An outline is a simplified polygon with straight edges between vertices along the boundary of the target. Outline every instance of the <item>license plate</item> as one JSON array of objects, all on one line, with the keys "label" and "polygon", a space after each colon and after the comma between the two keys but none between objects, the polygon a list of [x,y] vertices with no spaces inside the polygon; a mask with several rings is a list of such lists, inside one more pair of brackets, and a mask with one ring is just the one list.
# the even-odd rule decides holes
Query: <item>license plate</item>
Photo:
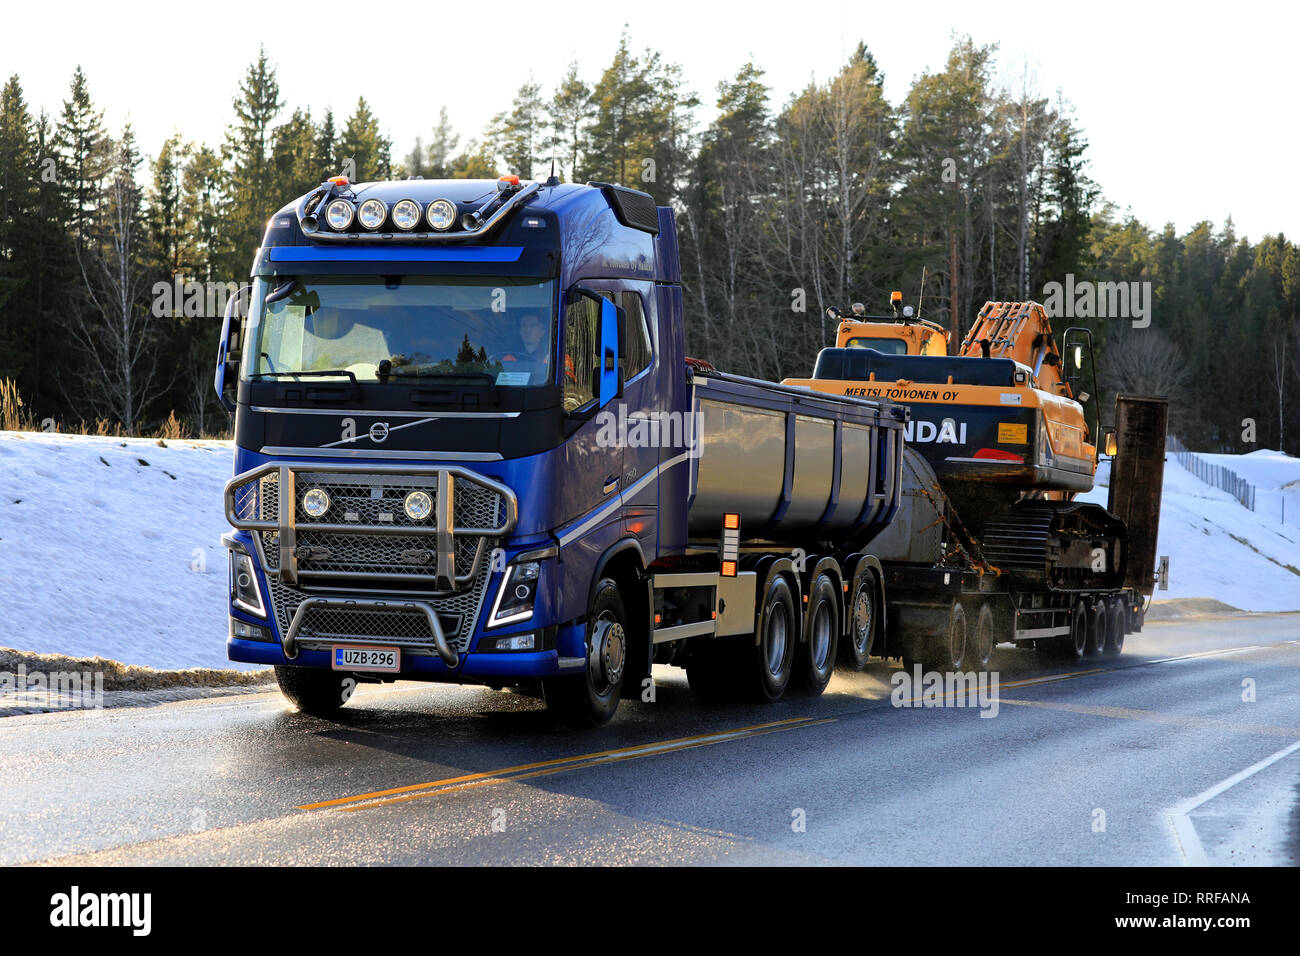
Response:
[{"label": "license plate", "polygon": [[333,645],[332,669],[348,671],[395,672],[400,671],[400,649],[392,647],[354,646]]}]

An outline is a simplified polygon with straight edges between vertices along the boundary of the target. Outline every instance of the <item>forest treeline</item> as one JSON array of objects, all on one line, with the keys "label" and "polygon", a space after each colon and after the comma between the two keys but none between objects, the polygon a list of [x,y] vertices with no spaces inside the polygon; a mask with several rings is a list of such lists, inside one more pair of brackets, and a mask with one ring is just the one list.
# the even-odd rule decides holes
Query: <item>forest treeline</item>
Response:
[{"label": "forest treeline", "polygon": [[732,371],[769,379],[805,374],[834,331],[824,309],[860,301],[881,312],[894,288],[932,320],[968,328],[985,299],[1044,299],[1049,284],[1135,283],[1134,294],[1150,289],[1149,325],[1105,312],[1105,298],[1057,323],[1092,327],[1103,388],[1169,396],[1174,428],[1188,445],[1211,450],[1300,449],[1300,322],[1300,252],[1281,233],[1250,241],[1225,224],[1199,223],[1184,234],[1121,214],[1090,177],[1086,133],[1063,95],[1043,95],[1025,70],[1015,82],[999,81],[995,48],[957,37],[942,68],[917,75],[900,103],[888,102],[877,63],[863,44],[829,77],[777,104],[759,63],[745,63],[714,90],[715,119],[701,124],[702,101],[677,66],[652,49],[637,51],[625,33],[606,68],[589,78],[573,63],[553,90],[528,79],[472,139],[451,128],[444,104],[430,103],[427,134],[397,152],[363,96],[346,117],[283,101],[272,59],[263,51],[238,84],[222,142],[198,144],[178,132],[146,153],[130,126],[110,131],[79,67],[57,115],[29,105],[16,75],[0,91],[0,379],[12,381],[34,420],[107,422],[129,434],[154,427],[172,413],[195,433],[221,432],[229,426],[211,386],[222,303],[156,291],[244,281],[268,215],[327,177],[344,171],[355,181],[406,177],[546,177],[553,166],[564,181],[612,181],[643,189],[677,210],[686,294],[688,350]]}]

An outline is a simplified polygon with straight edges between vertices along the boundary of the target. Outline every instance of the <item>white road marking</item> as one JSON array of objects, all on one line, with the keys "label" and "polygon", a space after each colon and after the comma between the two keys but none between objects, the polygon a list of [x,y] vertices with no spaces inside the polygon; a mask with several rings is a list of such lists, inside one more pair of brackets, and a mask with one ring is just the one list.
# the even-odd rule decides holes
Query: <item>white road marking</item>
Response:
[{"label": "white road marking", "polygon": [[1229,777],[1198,795],[1182,801],[1169,811],[1170,820],[1187,866],[1210,866],[1202,844],[1189,815],[1199,807],[1250,777],[1300,749],[1300,739],[1272,755]]}]

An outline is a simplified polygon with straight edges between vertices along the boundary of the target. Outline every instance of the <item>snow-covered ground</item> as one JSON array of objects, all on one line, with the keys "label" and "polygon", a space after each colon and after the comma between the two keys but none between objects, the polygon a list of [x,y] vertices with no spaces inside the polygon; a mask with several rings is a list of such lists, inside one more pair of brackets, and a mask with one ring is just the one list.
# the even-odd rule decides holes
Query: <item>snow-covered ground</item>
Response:
[{"label": "snow-covered ground", "polygon": [[1259,516],[1300,529],[1300,460],[1275,450],[1260,450],[1246,455],[1230,455],[1197,453],[1199,457],[1213,464],[1227,468],[1256,487],[1255,511]]},{"label": "snow-covered ground", "polygon": [[227,553],[218,540],[228,528],[222,510],[222,489],[232,470],[232,444],[218,441],[171,441],[161,448],[155,439],[130,439],[0,431],[0,590],[6,602],[0,625],[0,646],[80,657],[102,656],[126,663],[165,668],[257,668],[229,663],[226,657]]},{"label": "snow-covered ground", "polygon": [[[1291,523],[1292,500],[1287,501],[1288,524],[1280,523],[1280,496],[1295,495],[1296,518],[1300,519],[1300,460],[1274,451],[1260,451],[1245,455],[1201,455],[1258,485],[1257,511],[1251,512],[1230,495],[1198,480],[1169,454],[1165,467],[1157,554],[1170,556],[1170,590],[1154,592],[1155,601],[1206,596],[1243,610],[1276,611],[1300,609],[1300,528]],[[1109,463],[1104,461],[1099,469],[1097,487],[1080,499],[1107,504]],[[1265,501],[1278,501],[1279,509],[1266,509]]]},{"label": "snow-covered ground", "polygon": [[[237,667],[225,658],[227,558],[218,538],[226,529],[220,494],[231,469],[232,445],[214,441],[175,441],[162,448],[153,440],[0,432],[0,589],[7,611],[0,623],[0,646],[80,657],[99,656],[158,668]],[[1200,483],[1171,458],[1166,466],[1159,550],[1171,558],[1171,586],[1155,598],[1208,597],[1245,610],[1300,610],[1300,569],[1300,531],[1265,510],[1250,512],[1225,493]],[[1268,451],[1246,456],[1213,456],[1255,483],[1281,494],[1297,494],[1300,480],[1300,461]],[[1086,498],[1105,504],[1108,469],[1103,465],[1099,486]]]}]

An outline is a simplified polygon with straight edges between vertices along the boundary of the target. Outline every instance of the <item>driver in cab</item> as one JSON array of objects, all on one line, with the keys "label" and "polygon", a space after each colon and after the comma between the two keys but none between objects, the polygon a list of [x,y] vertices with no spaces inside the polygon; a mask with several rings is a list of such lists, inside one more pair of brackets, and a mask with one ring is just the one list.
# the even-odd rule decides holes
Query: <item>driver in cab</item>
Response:
[{"label": "driver in cab", "polygon": [[528,311],[519,316],[517,328],[521,347],[503,352],[498,356],[505,372],[532,373],[532,381],[544,380],[549,373],[550,355],[550,344],[546,326],[536,312]]}]

